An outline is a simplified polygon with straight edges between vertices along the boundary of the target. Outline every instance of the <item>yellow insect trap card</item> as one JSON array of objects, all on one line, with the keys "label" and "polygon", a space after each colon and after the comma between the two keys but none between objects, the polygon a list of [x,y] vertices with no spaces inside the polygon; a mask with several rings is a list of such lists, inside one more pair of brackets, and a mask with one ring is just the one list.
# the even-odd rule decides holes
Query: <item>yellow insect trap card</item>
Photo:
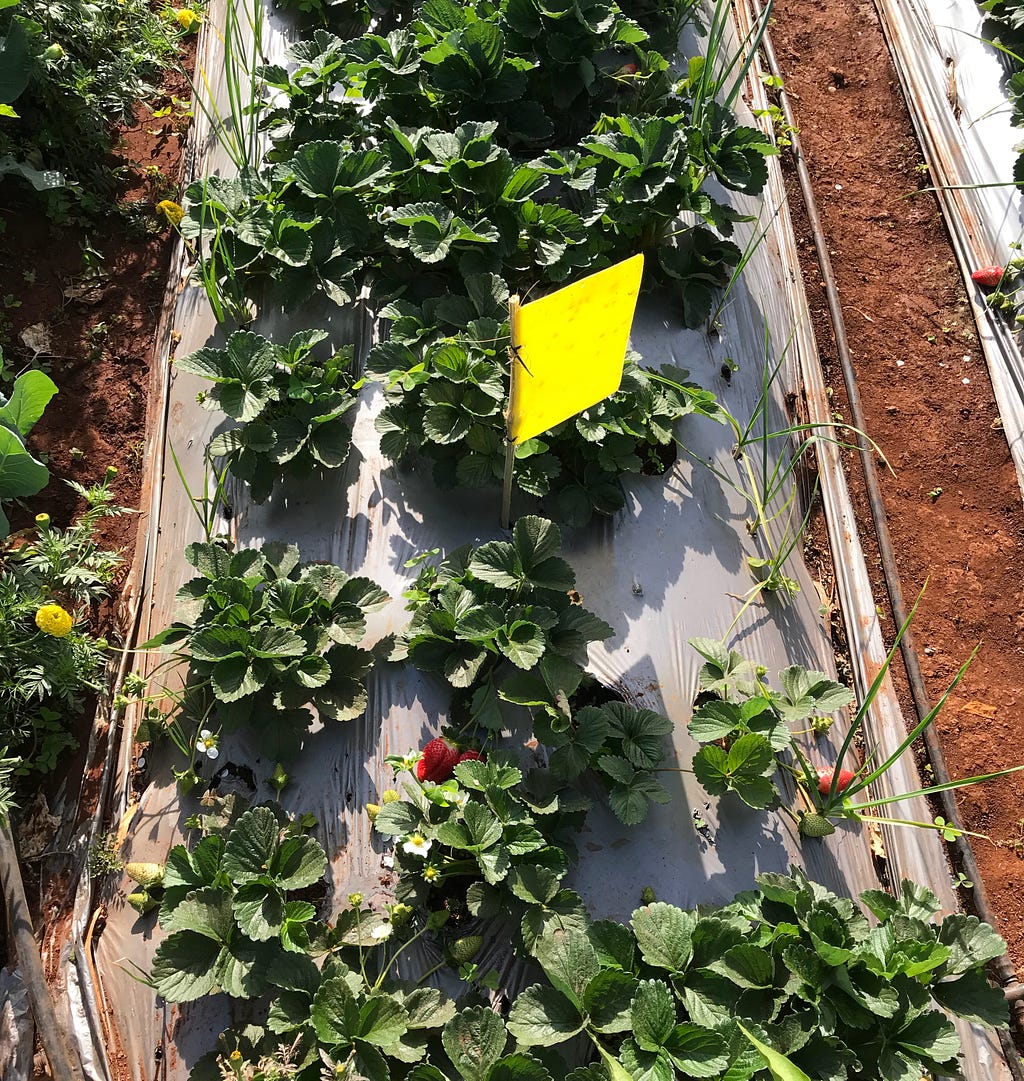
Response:
[{"label": "yellow insect trap card", "polygon": [[507,432],[509,440],[517,445],[549,429],[615,393],[621,382],[623,365],[643,272],[643,255],[637,255],[522,307],[515,298],[509,303],[513,357]]}]

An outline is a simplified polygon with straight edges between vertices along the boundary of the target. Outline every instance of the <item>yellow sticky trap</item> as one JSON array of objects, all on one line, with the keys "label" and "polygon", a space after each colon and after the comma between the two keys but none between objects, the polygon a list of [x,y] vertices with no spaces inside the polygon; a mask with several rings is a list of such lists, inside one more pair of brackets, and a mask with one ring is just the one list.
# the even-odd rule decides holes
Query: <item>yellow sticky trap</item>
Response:
[{"label": "yellow sticky trap", "polygon": [[513,315],[513,342],[518,358],[513,358],[508,430],[509,439],[517,445],[551,428],[613,394],[621,383],[624,359],[640,287],[644,256],[638,255],[519,308]]}]

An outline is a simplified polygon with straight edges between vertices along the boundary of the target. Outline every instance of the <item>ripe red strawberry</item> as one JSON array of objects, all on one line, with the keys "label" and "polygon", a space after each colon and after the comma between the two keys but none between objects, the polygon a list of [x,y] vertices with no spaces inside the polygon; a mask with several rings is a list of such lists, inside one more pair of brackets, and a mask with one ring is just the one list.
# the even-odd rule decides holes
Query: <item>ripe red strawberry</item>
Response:
[{"label": "ripe red strawberry", "polygon": [[460,762],[468,760],[473,760],[486,761],[486,757],[482,751],[471,749],[461,753],[458,760]]},{"label": "ripe red strawberry", "polygon": [[1000,283],[1004,274],[1004,267],[997,265],[991,265],[978,269],[972,273],[972,281],[986,289],[996,288]]},{"label": "ripe red strawberry", "polygon": [[436,737],[428,742],[423,749],[421,758],[417,764],[416,770],[419,780],[440,783],[446,781],[452,776],[454,767],[459,760],[459,751],[453,744],[443,737]]},{"label": "ripe red strawberry", "polygon": [[[834,767],[818,768],[817,775],[819,780],[818,791],[824,798],[829,795],[835,771]],[[837,793],[842,793],[854,779],[856,775],[849,770],[841,769],[839,773],[836,788]]]}]

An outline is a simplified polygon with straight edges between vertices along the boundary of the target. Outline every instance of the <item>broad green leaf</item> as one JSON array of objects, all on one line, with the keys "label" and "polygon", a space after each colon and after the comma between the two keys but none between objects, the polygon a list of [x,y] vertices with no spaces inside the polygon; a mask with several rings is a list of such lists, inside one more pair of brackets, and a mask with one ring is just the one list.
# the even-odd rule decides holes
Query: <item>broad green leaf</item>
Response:
[{"label": "broad green leaf", "polygon": [[408,1013],[402,1004],[387,994],[372,994],[360,1004],[358,1038],[371,1044],[383,1047],[394,1043],[402,1037],[408,1028]]},{"label": "broad green leaf", "polygon": [[584,1020],[572,1003],[552,987],[533,985],[521,992],[514,1002],[508,1020],[508,1030],[522,1046],[549,1046],[561,1043],[584,1028]]},{"label": "broad green leaf", "polygon": [[320,844],[313,837],[305,835],[287,837],[281,843],[273,865],[274,876],[279,888],[286,890],[298,890],[312,885],[323,877],[327,862],[326,853]]},{"label": "broad green leaf", "polygon": [[[6,427],[0,425],[0,500],[33,495],[45,487],[49,479],[49,472],[45,465],[39,462],[25,449],[21,437]],[[7,527],[2,531],[5,536]]]},{"label": "broad green leaf", "polygon": [[247,882],[268,875],[278,848],[280,825],[274,813],[267,807],[258,807],[244,813],[238,820],[226,842],[222,863],[224,870],[235,883]]},{"label": "broad green leaf", "polygon": [[344,977],[336,977],[325,981],[316,992],[310,1014],[310,1021],[320,1040],[329,1045],[349,1045],[358,1034],[360,1019],[359,1006]]},{"label": "broad green leaf", "polygon": [[580,932],[556,930],[537,941],[534,954],[552,985],[568,998],[578,1009],[582,1010],[584,994],[587,984],[600,972],[600,964],[595,950],[588,937]]},{"label": "broad green leaf", "polygon": [[933,1060],[939,1063],[946,1063],[956,1058],[961,1049],[960,1040],[952,1023],[937,1011],[930,1011],[915,1018],[896,1036],[894,1042],[911,1054]]},{"label": "broad green leaf", "polygon": [[512,869],[508,877],[509,888],[515,896],[531,904],[545,904],[557,894],[560,877],[553,871],[545,867],[529,864],[523,864]]},{"label": "broad green leaf", "polygon": [[506,629],[499,630],[496,640],[499,649],[517,667],[524,670],[529,670],[540,660],[546,647],[546,637],[542,629],[532,622],[520,620],[515,622]]},{"label": "broad green leaf", "polygon": [[632,912],[631,927],[644,960],[650,965],[675,973],[684,972],[692,955],[692,934],[697,921],[693,915],[664,902],[656,902]]},{"label": "broad green leaf", "polygon": [[256,942],[237,936],[222,951],[219,957],[216,976],[218,984],[225,993],[234,998],[251,999],[265,994],[268,989],[267,973],[270,967],[283,952],[279,942]]},{"label": "broad green leaf", "polygon": [[485,805],[471,801],[465,807],[461,821],[453,820],[443,823],[437,829],[437,838],[441,843],[476,853],[480,853],[494,845],[502,838],[502,825]]},{"label": "broad green leaf", "polygon": [[635,942],[629,928],[609,919],[593,922],[588,928],[587,933],[596,950],[603,969],[620,969],[632,972],[635,956]]},{"label": "broad green leaf", "polygon": [[56,385],[43,371],[31,370],[20,374],[15,380],[9,398],[5,400],[0,393],[0,426],[5,426],[12,429],[23,437],[28,435],[34,425],[41,417],[48,403],[59,392]]},{"label": "broad green leaf", "polygon": [[664,1043],[665,1049],[678,1069],[685,1075],[695,1078],[718,1077],[728,1064],[728,1047],[723,1035],[691,1023],[684,1023],[675,1027]]},{"label": "broad green leaf", "polygon": [[688,725],[688,729],[692,737],[700,743],[712,743],[730,736],[741,723],[740,710],[738,706],[729,702],[718,700],[712,700],[702,705],[694,712]]},{"label": "broad green leaf", "polygon": [[501,589],[512,589],[518,586],[523,579],[523,572],[512,544],[501,541],[495,541],[482,544],[474,552],[468,569],[473,577],[491,584]]},{"label": "broad green leaf", "polygon": [[465,1081],[485,1081],[491,1068],[502,1056],[507,1040],[507,1035],[503,1021],[495,1012],[481,1005],[463,1010],[446,1023],[442,1031],[442,1043],[448,1056]]},{"label": "broad green leaf", "polygon": [[967,972],[1001,956],[1006,952],[1006,944],[990,925],[983,923],[975,916],[956,913],[944,918],[939,928],[938,941],[951,949],[950,958],[942,970],[943,975],[955,975]]},{"label": "broad green leaf", "polygon": [[601,970],[587,985],[584,997],[584,1008],[592,1027],[606,1033],[626,1032],[632,1028],[631,1009],[634,996],[637,990],[637,980],[633,975],[619,970]]},{"label": "broad green leaf", "polygon": [[439,989],[430,987],[417,987],[410,991],[404,992],[401,1001],[408,1013],[408,1029],[420,1029],[439,1028],[449,1021],[455,1014],[456,1010],[455,1004]]},{"label": "broad green leaf", "polygon": [[1001,989],[991,986],[983,970],[969,971],[958,979],[933,983],[930,988],[932,996],[940,1006],[967,1020],[995,1027],[1007,1024],[1008,1003]]},{"label": "broad green leaf", "polygon": [[277,937],[280,933],[285,917],[285,909],[282,895],[275,887],[256,882],[240,885],[231,904],[240,929],[253,940],[262,941]]},{"label": "broad green leaf", "polygon": [[263,682],[256,673],[248,658],[241,656],[232,656],[215,663],[211,676],[212,688],[217,699],[222,702],[229,703],[251,696],[261,689]]},{"label": "broad green leaf", "polygon": [[641,980],[631,1006],[632,1036],[641,1049],[651,1052],[658,1052],[665,1044],[676,1025],[676,1011],[673,996],[665,984],[657,980]]},{"label": "broad green leaf", "polygon": [[490,1070],[486,1081],[552,1081],[552,1076],[544,1065],[531,1055],[524,1053],[515,1053],[499,1059]]},{"label": "broad green leaf", "polygon": [[169,1002],[188,1002],[212,993],[217,989],[218,962],[222,951],[222,945],[210,937],[193,931],[183,930],[171,935],[162,942],[155,953],[150,976],[157,993]]},{"label": "broad green leaf", "polygon": [[204,888],[190,893],[168,913],[161,925],[169,932],[186,931],[204,936],[222,943],[229,939],[233,925],[231,898],[225,891],[215,888]]},{"label": "broad green leaf", "polygon": [[708,966],[713,971],[725,977],[738,986],[746,988],[767,988],[772,986],[774,979],[774,963],[771,955],[768,951],[750,943],[743,943],[732,947],[724,953],[720,959]]},{"label": "broad green leaf", "polygon": [[[423,819],[421,814],[417,808],[407,801],[396,801],[391,803],[383,804],[374,821],[374,829],[378,832],[387,836],[401,836],[414,832],[422,825]],[[481,765],[485,764],[474,762],[465,762],[459,766]]]}]

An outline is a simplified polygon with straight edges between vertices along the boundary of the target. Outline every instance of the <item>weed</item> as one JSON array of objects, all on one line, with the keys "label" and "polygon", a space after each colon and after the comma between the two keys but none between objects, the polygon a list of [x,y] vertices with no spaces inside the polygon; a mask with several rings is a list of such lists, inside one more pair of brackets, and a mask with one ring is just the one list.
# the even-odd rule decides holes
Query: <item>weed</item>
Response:
[{"label": "weed", "polygon": [[118,852],[118,847],[116,835],[109,833],[103,833],[98,835],[95,841],[88,851],[88,870],[91,878],[95,879],[119,872],[124,869],[124,862]]}]

